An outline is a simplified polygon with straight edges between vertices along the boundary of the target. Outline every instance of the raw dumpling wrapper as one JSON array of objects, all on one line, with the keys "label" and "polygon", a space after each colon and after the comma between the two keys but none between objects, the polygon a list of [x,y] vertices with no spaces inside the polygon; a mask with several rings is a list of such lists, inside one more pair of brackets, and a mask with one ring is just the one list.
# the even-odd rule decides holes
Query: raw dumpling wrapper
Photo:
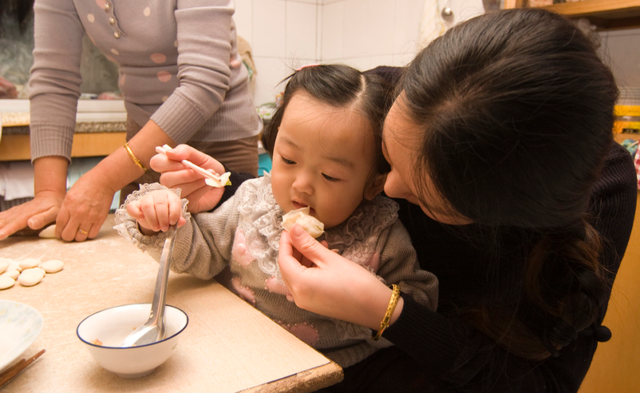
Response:
[{"label": "raw dumpling wrapper", "polygon": [[289,231],[294,223],[301,225],[304,230],[309,233],[312,237],[316,238],[320,236],[324,233],[324,224],[314,217],[309,215],[310,207],[299,208],[301,209],[292,210],[284,215],[282,225],[285,230]]}]

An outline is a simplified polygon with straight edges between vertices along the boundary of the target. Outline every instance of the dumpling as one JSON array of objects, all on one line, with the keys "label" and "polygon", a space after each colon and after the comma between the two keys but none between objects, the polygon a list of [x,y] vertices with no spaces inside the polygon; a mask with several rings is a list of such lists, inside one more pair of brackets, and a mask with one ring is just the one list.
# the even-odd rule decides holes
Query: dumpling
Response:
[{"label": "dumpling", "polygon": [[294,223],[301,225],[303,229],[309,233],[312,237],[316,238],[320,236],[324,233],[324,224],[314,217],[309,215],[310,207],[299,208],[301,209],[292,210],[284,215],[282,225],[285,230],[289,231]]}]

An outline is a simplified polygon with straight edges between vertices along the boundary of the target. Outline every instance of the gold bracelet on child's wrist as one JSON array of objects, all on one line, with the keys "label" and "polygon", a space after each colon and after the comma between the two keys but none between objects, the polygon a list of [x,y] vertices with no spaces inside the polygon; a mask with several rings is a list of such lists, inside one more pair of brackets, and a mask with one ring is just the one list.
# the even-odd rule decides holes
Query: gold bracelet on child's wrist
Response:
[{"label": "gold bracelet on child's wrist", "polygon": [[386,312],[380,324],[380,327],[376,334],[371,337],[375,341],[379,340],[386,328],[389,326],[391,318],[394,312],[400,297],[400,289],[398,285],[394,284],[392,285],[393,289],[392,294],[388,304]]},{"label": "gold bracelet on child's wrist", "polygon": [[130,157],[135,164],[141,169],[146,172],[148,170],[147,169],[142,163],[134,154],[128,144],[128,142],[125,142],[124,147]]}]

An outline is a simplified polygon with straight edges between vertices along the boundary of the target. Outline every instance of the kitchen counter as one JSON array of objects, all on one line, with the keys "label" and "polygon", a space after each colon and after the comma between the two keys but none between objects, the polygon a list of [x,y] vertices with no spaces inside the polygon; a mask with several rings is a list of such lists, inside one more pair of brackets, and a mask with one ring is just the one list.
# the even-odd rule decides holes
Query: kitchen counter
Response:
[{"label": "kitchen counter", "polygon": [[[123,101],[119,100],[79,100],[75,131],[71,157],[96,157],[107,156],[125,143],[126,139],[126,113]],[[13,118],[17,123],[3,126],[1,130],[0,149],[0,161],[9,161],[30,160],[29,117],[29,100],[0,100],[0,112]]]},{"label": "kitchen counter", "polygon": [[171,273],[166,303],[185,310],[190,321],[170,359],[147,376],[137,379],[123,379],[101,368],[76,335],[76,327],[86,317],[100,310],[123,304],[149,303],[152,298],[159,263],[117,234],[113,227],[113,216],[111,214],[96,239],[80,243],[34,237],[13,237],[0,241],[0,256],[18,260],[31,257],[43,260],[59,259],[65,262],[64,270],[46,276],[42,282],[33,287],[16,286],[0,292],[0,298],[25,303],[38,310],[44,318],[44,327],[39,337],[21,357],[28,358],[44,348],[47,353],[4,388],[3,392],[138,392],[199,392],[203,391],[228,392],[310,392],[342,380],[341,368],[304,343],[244,301],[213,280],[204,281],[189,275]]}]

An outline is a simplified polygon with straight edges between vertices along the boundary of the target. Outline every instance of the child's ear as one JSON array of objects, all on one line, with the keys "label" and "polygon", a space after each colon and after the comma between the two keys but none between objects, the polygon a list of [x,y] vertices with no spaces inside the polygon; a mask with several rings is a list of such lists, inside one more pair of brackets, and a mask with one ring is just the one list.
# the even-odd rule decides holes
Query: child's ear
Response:
[{"label": "child's ear", "polygon": [[365,188],[364,195],[365,200],[372,200],[376,196],[383,191],[385,182],[386,180],[387,174],[376,174],[373,179],[368,182]]}]

